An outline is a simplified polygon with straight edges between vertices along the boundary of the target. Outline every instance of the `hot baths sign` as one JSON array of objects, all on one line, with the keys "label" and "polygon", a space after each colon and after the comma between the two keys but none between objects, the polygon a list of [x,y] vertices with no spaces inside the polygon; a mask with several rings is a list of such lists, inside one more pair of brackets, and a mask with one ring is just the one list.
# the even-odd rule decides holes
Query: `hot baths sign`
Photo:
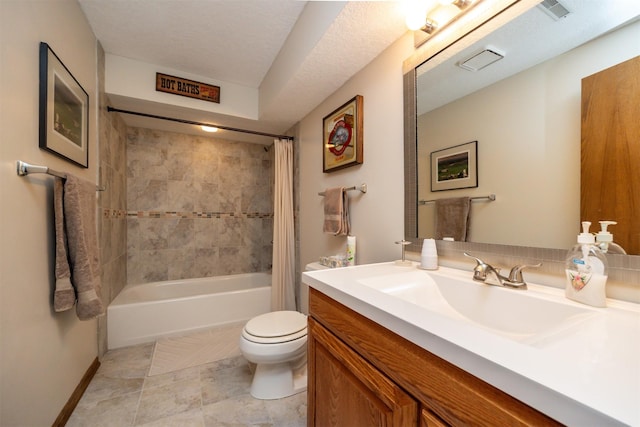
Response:
[{"label": "hot baths sign", "polygon": [[220,103],[220,87],[173,76],[160,73],[156,73],[156,91],[159,91],[179,95],[211,102]]}]

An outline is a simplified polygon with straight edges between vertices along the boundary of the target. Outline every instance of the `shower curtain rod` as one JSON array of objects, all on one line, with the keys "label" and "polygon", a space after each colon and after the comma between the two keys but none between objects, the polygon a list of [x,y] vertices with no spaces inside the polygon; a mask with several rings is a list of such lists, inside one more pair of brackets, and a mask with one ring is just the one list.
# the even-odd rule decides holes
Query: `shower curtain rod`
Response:
[{"label": "shower curtain rod", "polygon": [[213,124],[182,119],[173,118],[145,113],[137,112],[115,108],[107,105],[107,111],[140,116],[176,122],[201,126],[207,126],[214,127],[225,130],[244,133],[262,136],[293,140],[294,138],[291,136],[274,134],[237,128]]}]

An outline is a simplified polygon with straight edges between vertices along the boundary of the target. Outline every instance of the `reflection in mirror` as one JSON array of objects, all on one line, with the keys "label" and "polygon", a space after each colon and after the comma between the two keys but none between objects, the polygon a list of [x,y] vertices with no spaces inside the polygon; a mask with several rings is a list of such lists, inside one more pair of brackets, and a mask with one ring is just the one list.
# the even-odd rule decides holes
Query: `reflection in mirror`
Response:
[{"label": "reflection in mirror", "polygon": [[[496,201],[479,200],[471,203],[470,226],[467,241],[551,248],[567,248],[574,244],[580,223],[580,170],[581,82],[583,78],[640,54],[640,22],[636,20],[640,7],[632,2],[611,3],[576,0],[561,0],[570,13],[565,19],[553,20],[539,5],[431,70],[421,72],[429,63],[416,69],[417,146],[415,150],[417,183],[415,208],[417,217],[417,235],[407,237],[427,238],[435,235],[435,203],[420,204],[416,201],[458,197],[483,197],[495,193]],[[477,140],[477,187],[432,192],[431,153]],[[502,59],[474,73],[462,68],[457,64],[487,48],[504,55]],[[611,10],[623,4],[628,10]],[[615,225],[612,230],[615,239]]]}]

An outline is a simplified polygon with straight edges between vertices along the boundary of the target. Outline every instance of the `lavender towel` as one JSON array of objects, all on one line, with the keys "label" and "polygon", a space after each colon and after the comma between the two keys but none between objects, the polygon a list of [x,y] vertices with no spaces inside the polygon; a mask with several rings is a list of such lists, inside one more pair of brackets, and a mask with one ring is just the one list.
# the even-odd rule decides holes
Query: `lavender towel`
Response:
[{"label": "lavender towel", "polygon": [[[95,184],[80,179],[68,174],[63,191],[62,204],[63,226],[59,227],[57,215],[56,222],[56,289],[54,295],[54,309],[58,305],[61,310],[70,308],[68,300],[68,291],[66,285],[67,270],[70,271],[70,281],[73,286],[77,298],[76,313],[80,320],[88,320],[104,314],[104,306],[101,299],[100,261],[95,218],[96,211]],[[55,197],[54,207],[58,214],[59,197]],[[67,257],[68,263],[66,267],[63,258],[68,247]],[[59,228],[62,228],[62,236],[58,237]],[[63,251],[65,239],[67,247]],[[60,282],[60,292],[58,292],[58,282]]]},{"label": "lavender towel", "polygon": [[435,238],[440,240],[446,237],[451,237],[458,241],[467,241],[469,230],[470,207],[471,202],[469,197],[462,197],[458,198],[449,198],[436,200],[436,217]]}]

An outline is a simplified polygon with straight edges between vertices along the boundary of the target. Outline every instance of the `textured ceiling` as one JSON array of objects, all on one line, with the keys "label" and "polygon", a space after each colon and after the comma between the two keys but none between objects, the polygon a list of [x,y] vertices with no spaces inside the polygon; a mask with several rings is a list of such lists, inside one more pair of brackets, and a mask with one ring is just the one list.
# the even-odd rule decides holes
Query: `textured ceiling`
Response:
[{"label": "textured ceiling", "polygon": [[[111,103],[116,107],[197,120],[272,133],[284,133],[407,31],[397,1],[314,2],[279,0],[78,0],[96,36],[107,53],[219,80],[259,89],[260,98],[259,120],[255,121],[177,108],[169,105],[158,105],[115,96]],[[123,115],[128,125],[176,130],[172,123]],[[280,72],[280,77],[269,76],[269,69],[278,66],[277,59],[295,56],[294,66]],[[304,16],[304,25],[295,25]],[[292,33],[297,40],[286,40]]]},{"label": "textured ceiling", "polygon": [[261,105],[261,120],[274,120],[283,119],[288,122],[297,116],[293,123],[303,117],[329,95],[339,88],[351,77],[359,71],[402,35],[407,32],[404,19],[399,12],[398,3],[381,1],[373,2],[355,2],[348,2],[317,44],[308,52],[304,60],[299,65],[295,74],[280,91],[279,96],[275,97],[270,105]]},{"label": "textured ceiling", "polygon": [[[96,36],[107,53],[222,81],[259,89],[259,119],[252,120],[149,102],[123,96],[111,96],[112,107],[271,133],[283,134],[406,32],[398,1],[351,1],[347,2],[279,0],[78,0]],[[419,79],[419,88],[429,94],[417,106],[422,113],[572,48],[620,24],[640,10],[640,0],[561,0],[573,14],[555,22],[536,7],[515,22],[465,50]],[[457,62],[489,45],[505,53],[506,58],[477,73],[470,73],[456,66]],[[127,125],[193,133],[199,130],[160,120],[123,115]],[[268,143],[272,138],[259,138],[232,132],[219,137]]]},{"label": "textured ceiling", "polygon": [[93,30],[106,52],[121,56],[242,85],[257,89],[307,2],[284,0],[273,1],[259,0],[79,0]]}]

